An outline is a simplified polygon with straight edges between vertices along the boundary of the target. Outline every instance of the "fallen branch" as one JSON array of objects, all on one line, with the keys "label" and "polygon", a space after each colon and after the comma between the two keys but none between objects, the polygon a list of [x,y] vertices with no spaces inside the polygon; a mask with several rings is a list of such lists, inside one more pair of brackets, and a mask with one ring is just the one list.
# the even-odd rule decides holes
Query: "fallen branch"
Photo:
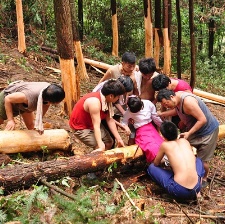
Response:
[{"label": "fallen branch", "polygon": [[42,180],[40,182],[45,185],[51,189],[56,190],[54,191],[58,192],[63,195],[71,199],[76,200],[76,196],[68,193],[58,187],[53,185],[49,183],[44,179],[40,179]]},{"label": "fallen branch", "polygon": [[[168,213],[164,214],[158,213],[153,213],[150,215],[160,217],[182,217],[186,216],[185,214],[181,213]],[[225,216],[223,215],[201,215],[201,218],[219,219],[224,220],[225,220]],[[188,214],[189,217],[198,217],[196,218],[200,217],[200,215],[198,214]]]},{"label": "fallen branch", "polygon": [[181,207],[174,199],[173,201],[180,209],[182,211],[192,224],[194,224],[194,222],[189,216]]},{"label": "fallen branch", "polygon": [[129,200],[132,205],[134,206],[137,211],[141,212],[141,211],[135,204],[133,200],[132,200],[127,192],[123,186],[121,182],[120,183],[116,177],[115,179],[120,186],[122,190],[125,194]]}]

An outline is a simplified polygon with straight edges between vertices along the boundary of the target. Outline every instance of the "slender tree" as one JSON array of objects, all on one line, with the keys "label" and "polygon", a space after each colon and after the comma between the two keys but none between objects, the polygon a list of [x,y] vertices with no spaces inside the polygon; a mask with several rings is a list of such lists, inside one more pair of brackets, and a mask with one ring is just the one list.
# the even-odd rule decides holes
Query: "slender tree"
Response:
[{"label": "slender tree", "polygon": [[163,24],[164,30],[163,28],[164,46],[164,63],[163,72],[168,75],[169,75],[171,71],[170,72],[171,66],[171,53],[169,33],[169,5],[168,0],[164,0],[163,3],[164,3],[163,18]]},{"label": "slender tree", "polygon": [[212,14],[209,20],[209,42],[208,46],[209,48],[208,52],[208,56],[210,59],[213,54],[214,52],[214,42],[215,26],[215,21],[213,17],[214,17],[213,9],[214,5],[214,0],[210,0],[210,7],[212,10]]},{"label": "slender tree", "polygon": [[194,23],[194,9],[193,0],[189,0],[189,20],[190,36],[191,54],[191,77],[190,84],[192,88],[194,88],[196,77],[196,57],[195,44],[195,40]]},{"label": "slender tree", "polygon": [[25,53],[26,51],[25,35],[24,28],[23,13],[22,4],[22,0],[16,0],[16,8],[17,20],[17,24],[18,40],[18,51],[21,53]]},{"label": "slender tree", "polygon": [[113,38],[112,51],[112,55],[114,56],[118,56],[118,50],[119,46],[118,39],[118,28],[117,15],[116,6],[117,8],[116,4],[116,0],[111,0],[111,4],[112,20],[112,26]]},{"label": "slender tree", "polygon": [[76,57],[78,65],[77,67],[76,74],[76,80],[78,85],[76,86],[77,96],[79,100],[80,96],[79,94],[80,92],[80,84],[79,86],[80,80],[87,79],[88,79],[88,77],[84,61],[83,56],[80,40],[78,30],[76,19],[77,19],[76,12],[75,4],[75,0],[69,0],[70,2],[70,7],[72,26],[73,40],[75,49]]},{"label": "slender tree", "polygon": [[153,31],[152,22],[152,15],[151,4],[151,0],[144,0],[144,14],[145,32],[145,56],[148,57],[153,57],[153,34],[152,29]]},{"label": "slender tree", "polygon": [[82,43],[83,39],[83,31],[84,27],[83,20],[83,0],[78,0],[78,18],[79,24],[78,23],[79,34],[80,40]]},{"label": "slender tree", "polygon": [[162,20],[161,17],[162,12],[161,7],[161,0],[155,0],[155,27],[154,31],[155,37],[154,54],[154,58],[156,63],[156,67],[159,68],[160,49],[161,44],[163,47],[163,37],[161,27]]},{"label": "slender tree", "polygon": [[177,23],[178,30],[177,39],[177,76],[180,80],[181,78],[181,37],[182,39],[181,32],[182,30],[181,23],[180,6],[180,1],[178,0],[176,0],[176,7]]},{"label": "slender tree", "polygon": [[74,56],[72,25],[70,8],[70,4],[69,0],[54,0],[54,9],[56,29],[57,45],[58,53],[59,55],[62,80],[62,83],[65,90],[66,95],[64,103],[64,110],[69,116],[71,113],[74,105],[77,100],[77,92],[75,92],[76,81],[75,77]]}]

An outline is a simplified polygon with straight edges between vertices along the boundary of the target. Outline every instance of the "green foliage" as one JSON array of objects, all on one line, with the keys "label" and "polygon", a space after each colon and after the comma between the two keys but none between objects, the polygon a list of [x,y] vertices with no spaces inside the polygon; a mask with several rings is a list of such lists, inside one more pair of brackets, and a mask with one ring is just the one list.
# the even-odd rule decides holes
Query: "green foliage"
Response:
[{"label": "green foliage", "polygon": [[[225,82],[225,75],[224,77],[225,69],[225,54],[221,53],[218,53],[218,54],[211,57],[211,59],[207,59],[206,56],[199,54],[199,59],[197,65],[197,83],[196,87],[197,87],[206,91],[214,93],[220,95],[225,95],[225,88],[224,90]],[[220,58],[220,60],[217,59]]]},{"label": "green foliage", "polygon": [[108,172],[111,173],[113,172],[114,171],[112,170],[117,168],[117,163],[115,162],[111,164],[108,168]]}]

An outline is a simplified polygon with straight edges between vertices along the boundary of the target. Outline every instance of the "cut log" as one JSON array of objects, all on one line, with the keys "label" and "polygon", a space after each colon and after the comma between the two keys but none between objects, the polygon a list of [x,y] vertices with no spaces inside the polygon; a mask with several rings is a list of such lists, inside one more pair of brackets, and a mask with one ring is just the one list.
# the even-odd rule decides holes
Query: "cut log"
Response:
[{"label": "cut log", "polygon": [[78,177],[85,174],[102,170],[115,162],[119,164],[123,164],[131,160],[139,158],[143,156],[142,150],[135,145],[122,148],[117,148],[103,152],[98,152],[80,156],[75,156],[63,158],[52,161],[39,162],[28,164],[16,165],[13,167],[4,168],[0,170],[0,186],[3,187],[6,193],[11,191],[29,187],[33,184],[36,184],[40,179],[44,178],[48,181],[53,181],[59,179],[63,177],[68,176]]},{"label": "cut log", "polygon": [[219,127],[219,131],[218,138],[221,139],[225,137],[225,123],[224,125],[220,125]]},{"label": "cut log", "polygon": [[23,130],[5,131],[1,131],[0,138],[0,153],[10,154],[13,153],[24,152],[39,151],[44,149],[51,150],[59,149],[62,150],[68,150],[68,149],[70,145],[70,139],[69,135],[67,131],[63,129],[53,129],[51,130],[46,130],[45,129],[44,134],[40,135],[37,131],[33,130]]},{"label": "cut log", "polygon": [[104,69],[105,70],[109,70],[107,69],[113,66],[102,62],[96,61],[86,58],[84,58],[84,62],[87,64],[89,64],[98,68]]},{"label": "cut log", "polygon": [[225,97],[210,93],[199,90],[198,89],[194,89],[193,92],[195,94],[198,96],[208,99],[224,104],[225,104]]}]

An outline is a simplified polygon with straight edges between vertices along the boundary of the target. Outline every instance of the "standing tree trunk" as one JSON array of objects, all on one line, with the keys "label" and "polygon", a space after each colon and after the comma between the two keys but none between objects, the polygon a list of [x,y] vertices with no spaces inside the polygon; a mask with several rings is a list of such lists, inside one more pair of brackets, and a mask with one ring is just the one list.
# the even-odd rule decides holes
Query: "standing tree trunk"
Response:
[{"label": "standing tree trunk", "polygon": [[119,46],[118,41],[118,26],[117,17],[116,6],[117,8],[116,4],[116,0],[111,0],[111,4],[112,20],[112,25],[113,39],[112,54],[113,56],[117,56],[118,58],[118,44]]},{"label": "standing tree trunk", "polygon": [[75,51],[78,65],[77,66],[76,74],[75,79],[76,77],[76,82],[77,86],[75,86],[75,91],[77,91],[77,99],[81,98],[80,97],[80,84],[79,86],[80,80],[86,80],[90,77],[88,77],[84,61],[83,56],[80,40],[77,27],[76,17],[75,0],[69,0],[70,2],[71,19],[72,23],[73,41],[74,43]]},{"label": "standing tree trunk", "polygon": [[82,43],[83,39],[83,27],[84,29],[83,20],[83,0],[78,0],[78,16],[79,26],[78,24],[79,34],[80,40]]},{"label": "standing tree trunk", "polygon": [[153,57],[153,33],[152,18],[151,1],[152,0],[144,0],[144,14],[145,32],[145,56],[148,57]]},{"label": "standing tree trunk", "polygon": [[164,46],[164,63],[163,72],[168,75],[170,74],[171,64],[171,50],[170,46],[169,29],[169,15],[168,6],[169,8],[168,0],[164,0],[164,9],[163,13],[164,17],[163,23],[164,29],[163,28]]},{"label": "standing tree trunk", "polygon": [[60,58],[60,64],[62,79],[62,83],[65,90],[66,95],[64,103],[64,109],[67,114],[70,115],[72,111],[73,107],[78,98],[79,93],[75,92],[76,81],[75,77],[74,56],[73,39],[70,6],[69,0],[54,0],[54,10],[56,27],[57,45],[58,51]]},{"label": "standing tree trunk", "polygon": [[181,38],[182,40],[181,32],[182,30],[181,23],[180,6],[179,0],[176,0],[176,6],[177,22],[178,30],[177,47],[177,75],[178,79],[181,79]]},{"label": "standing tree trunk", "polygon": [[18,51],[21,53],[25,53],[26,51],[25,35],[24,30],[23,13],[22,4],[22,0],[16,0],[16,6],[17,22],[18,38]]},{"label": "standing tree trunk", "polygon": [[190,33],[191,55],[191,75],[190,86],[194,89],[196,77],[196,59],[195,42],[194,25],[194,13],[193,0],[189,0],[189,21]]},{"label": "standing tree trunk", "polygon": [[[215,25],[215,21],[213,17],[214,15],[214,13],[212,13],[212,15],[210,19],[209,20],[209,45],[208,56],[210,59],[212,55],[213,56],[214,45],[214,41]],[[214,6],[214,0],[210,0],[210,8],[213,8]]]},{"label": "standing tree trunk", "polygon": [[157,69],[158,68],[159,68],[160,50],[160,46],[163,45],[163,37],[161,27],[161,21],[162,23],[161,16],[162,11],[161,8],[161,0],[155,0],[155,27],[154,31],[155,37],[154,56],[155,61]]}]

